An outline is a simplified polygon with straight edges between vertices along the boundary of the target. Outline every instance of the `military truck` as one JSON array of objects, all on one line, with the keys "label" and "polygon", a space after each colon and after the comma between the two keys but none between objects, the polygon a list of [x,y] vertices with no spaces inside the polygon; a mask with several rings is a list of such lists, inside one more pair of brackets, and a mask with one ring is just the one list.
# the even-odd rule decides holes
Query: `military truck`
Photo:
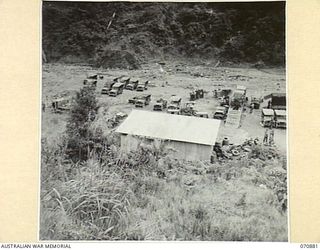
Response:
[{"label": "military truck", "polygon": [[275,116],[275,127],[278,128],[285,128],[287,127],[286,116],[286,111],[284,110],[274,110]]},{"label": "military truck", "polygon": [[213,115],[214,120],[215,119],[224,120],[226,117],[228,110],[228,108],[224,106],[218,106],[215,111]]},{"label": "military truck", "polygon": [[65,111],[67,111],[71,109],[71,98],[69,97],[60,97],[62,98],[57,98],[52,100],[52,111],[56,113],[61,113]]},{"label": "military truck", "polygon": [[170,104],[176,104],[180,106],[181,102],[181,100],[182,100],[180,96],[174,95],[172,95],[170,99]]},{"label": "military truck", "polygon": [[140,98],[140,96],[136,96],[129,98],[128,101],[129,104],[135,104],[136,100]]},{"label": "military truck", "polygon": [[112,87],[112,88],[109,93],[109,96],[116,97],[118,95],[123,93],[124,86],[125,84],[120,82],[116,82]]},{"label": "military truck", "polygon": [[135,107],[141,108],[147,105],[149,105],[149,104],[151,100],[151,95],[149,94],[145,95],[141,95],[135,102]]},{"label": "military truck", "polygon": [[128,84],[126,84],[126,89],[131,90],[135,90],[137,87],[139,83],[139,80],[130,80]]},{"label": "military truck", "polygon": [[144,81],[146,82],[142,82],[138,83],[138,85],[136,89],[136,91],[143,91],[148,89],[148,87],[149,81]]},{"label": "military truck", "polygon": [[83,83],[84,86],[92,87],[96,87],[97,85],[97,80],[95,79],[88,79],[88,78],[84,80]]},{"label": "military truck", "polygon": [[153,107],[153,110],[156,111],[162,111],[166,109],[167,105],[167,101],[165,99],[161,98],[157,100]]},{"label": "military truck", "polygon": [[274,123],[275,115],[274,110],[270,109],[262,109],[261,112],[261,120],[260,124],[264,127],[270,127],[274,125]]},{"label": "military truck", "polygon": [[182,109],[181,107],[180,113],[181,115],[190,116],[194,116],[196,113],[195,109],[194,111],[195,101],[188,101],[188,103],[187,101]]},{"label": "military truck", "polygon": [[180,114],[181,108],[180,109],[181,102],[181,98],[180,96],[172,95],[170,99],[170,104],[168,106],[167,113],[174,114]]},{"label": "military truck", "polygon": [[272,94],[265,96],[264,99],[269,99],[268,106],[268,108],[280,110],[285,110],[286,108],[286,94],[284,93],[272,93]]},{"label": "military truck", "polygon": [[114,81],[109,81],[105,83],[104,86],[101,91],[101,94],[106,94],[108,95],[111,90],[113,86],[116,82]]},{"label": "military truck", "polygon": [[174,114],[180,114],[180,106],[176,104],[170,103],[172,104],[169,104],[167,109],[167,113]]}]

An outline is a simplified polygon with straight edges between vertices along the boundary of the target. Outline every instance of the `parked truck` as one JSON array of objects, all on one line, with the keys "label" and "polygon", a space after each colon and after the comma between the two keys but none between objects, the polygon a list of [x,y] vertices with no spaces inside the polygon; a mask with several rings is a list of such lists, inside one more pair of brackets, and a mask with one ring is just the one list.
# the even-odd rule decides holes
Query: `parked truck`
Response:
[{"label": "parked truck", "polygon": [[165,99],[161,98],[157,100],[153,107],[153,110],[156,111],[162,111],[166,109],[167,105],[167,101]]},{"label": "parked truck", "polygon": [[117,97],[116,96],[123,93],[124,86],[125,84],[120,82],[116,82],[112,87],[112,88],[109,93],[109,96]]},{"label": "parked truck", "polygon": [[216,119],[223,120],[225,119],[227,115],[228,109],[226,106],[218,106],[215,111],[213,115],[213,118]]},{"label": "parked truck", "polygon": [[126,89],[131,90],[135,90],[137,87],[139,83],[139,80],[130,80],[128,84],[126,84]]},{"label": "parked truck", "polygon": [[148,95],[141,95],[140,98],[138,98],[135,102],[135,107],[141,108],[147,105],[149,105],[149,104],[151,100],[151,95],[147,94]]},{"label": "parked truck", "polygon": [[170,104],[168,106],[167,112],[171,114],[180,114],[181,97],[179,96],[174,95],[172,96],[171,96],[170,100]]},{"label": "parked truck", "polygon": [[101,94],[107,94],[108,96],[109,92],[113,89],[112,88],[116,82],[114,81],[109,81],[105,83],[104,86],[101,91]]},{"label": "parked truck", "polygon": [[133,97],[128,99],[128,103],[133,104],[135,104],[136,101],[142,97],[140,96],[135,96]]},{"label": "parked truck", "polygon": [[278,128],[285,128],[287,127],[286,118],[286,111],[284,110],[274,110],[275,116],[275,127]]},{"label": "parked truck", "polygon": [[148,87],[149,81],[144,81],[146,82],[142,82],[138,83],[136,90],[139,91],[143,91],[148,89]]},{"label": "parked truck", "polygon": [[195,101],[188,101],[188,103],[187,101],[182,109],[181,107],[180,113],[181,115],[190,116],[195,116],[196,112],[194,108],[195,104]]},{"label": "parked truck", "polygon": [[56,113],[61,113],[65,111],[67,111],[71,109],[71,98],[67,97],[60,97],[62,98],[57,98],[52,100],[52,111]]},{"label": "parked truck", "polygon": [[264,97],[265,100],[268,100],[268,108],[280,110],[286,110],[286,94],[284,93],[273,93]]},{"label": "parked truck", "polygon": [[88,78],[83,81],[83,85],[89,87],[96,87],[97,85],[97,80],[95,79],[90,79]]}]

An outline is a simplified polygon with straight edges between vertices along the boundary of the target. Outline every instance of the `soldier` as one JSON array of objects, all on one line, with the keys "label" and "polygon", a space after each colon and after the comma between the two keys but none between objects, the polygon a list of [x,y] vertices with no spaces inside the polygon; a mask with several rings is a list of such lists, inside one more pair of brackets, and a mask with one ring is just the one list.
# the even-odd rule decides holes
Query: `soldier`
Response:
[{"label": "soldier", "polygon": [[270,109],[271,107],[271,101],[268,101],[268,105],[267,108]]},{"label": "soldier", "polygon": [[268,143],[268,139],[269,135],[268,137],[269,131],[268,127],[265,131],[264,138],[263,139],[263,143],[266,144]]},{"label": "soldier", "polygon": [[254,108],[254,103],[251,103],[250,106],[250,113],[252,113]]},{"label": "soldier", "polygon": [[274,131],[271,127],[269,139],[269,144],[270,146],[274,144]]}]

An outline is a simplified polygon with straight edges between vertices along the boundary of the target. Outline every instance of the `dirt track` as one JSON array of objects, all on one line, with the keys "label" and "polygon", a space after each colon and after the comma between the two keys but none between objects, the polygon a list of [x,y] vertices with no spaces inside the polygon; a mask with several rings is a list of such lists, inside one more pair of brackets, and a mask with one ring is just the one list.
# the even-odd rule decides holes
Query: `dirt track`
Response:
[{"label": "dirt track", "polygon": [[[168,99],[173,94],[180,95],[185,103],[189,98],[189,92],[193,89],[198,88],[202,88],[206,91],[205,98],[197,100],[196,109],[199,111],[205,111],[209,113],[210,117],[218,104],[213,95],[212,91],[216,88],[224,86],[234,88],[238,85],[242,85],[247,87],[247,96],[261,97],[274,92],[285,92],[285,73],[283,69],[270,69],[262,70],[243,68],[231,68],[221,67],[215,68],[210,65],[194,66],[183,63],[166,63],[161,70],[159,65],[155,63],[144,65],[143,70],[118,70],[96,69],[86,66],[67,65],[55,64],[44,64],[43,69],[42,98],[46,104],[47,108],[42,117],[42,137],[47,139],[53,141],[64,131],[66,122],[67,114],[55,114],[50,111],[50,102],[54,96],[63,92],[68,92],[73,93],[79,90],[83,85],[83,81],[89,74],[102,73],[105,79],[98,80],[97,95],[99,102],[102,106],[108,106],[108,116],[111,116],[119,111],[129,113],[133,106],[127,102],[129,98],[141,93],[134,91],[124,90],[123,94],[116,97],[111,97],[100,94],[103,84],[109,79],[124,75],[141,80],[151,80],[150,88],[144,92],[152,95],[150,105],[144,108],[151,110],[155,101],[161,97]],[[261,110],[256,110],[251,114],[247,111],[244,113],[241,127],[237,129],[226,128],[223,123],[221,124],[218,141],[226,136],[230,138],[231,143],[241,143],[245,139],[249,137],[262,139],[264,130],[259,124],[261,114]],[[275,134],[275,141],[276,145],[282,152],[286,152],[286,130],[276,129]],[[98,122],[103,126],[106,126],[106,118],[101,115]]]}]

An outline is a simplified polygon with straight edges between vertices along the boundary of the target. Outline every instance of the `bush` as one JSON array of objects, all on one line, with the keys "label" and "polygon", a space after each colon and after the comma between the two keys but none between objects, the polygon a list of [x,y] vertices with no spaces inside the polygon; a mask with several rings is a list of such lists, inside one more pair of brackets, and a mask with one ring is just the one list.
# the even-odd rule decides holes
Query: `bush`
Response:
[{"label": "bush", "polygon": [[95,92],[94,88],[88,87],[84,87],[77,93],[70,114],[67,124],[66,136],[67,138],[67,153],[70,159],[74,161],[85,160],[89,158],[89,154],[94,147],[94,144],[98,142],[93,132],[90,128],[92,123],[95,118],[98,108]]}]

